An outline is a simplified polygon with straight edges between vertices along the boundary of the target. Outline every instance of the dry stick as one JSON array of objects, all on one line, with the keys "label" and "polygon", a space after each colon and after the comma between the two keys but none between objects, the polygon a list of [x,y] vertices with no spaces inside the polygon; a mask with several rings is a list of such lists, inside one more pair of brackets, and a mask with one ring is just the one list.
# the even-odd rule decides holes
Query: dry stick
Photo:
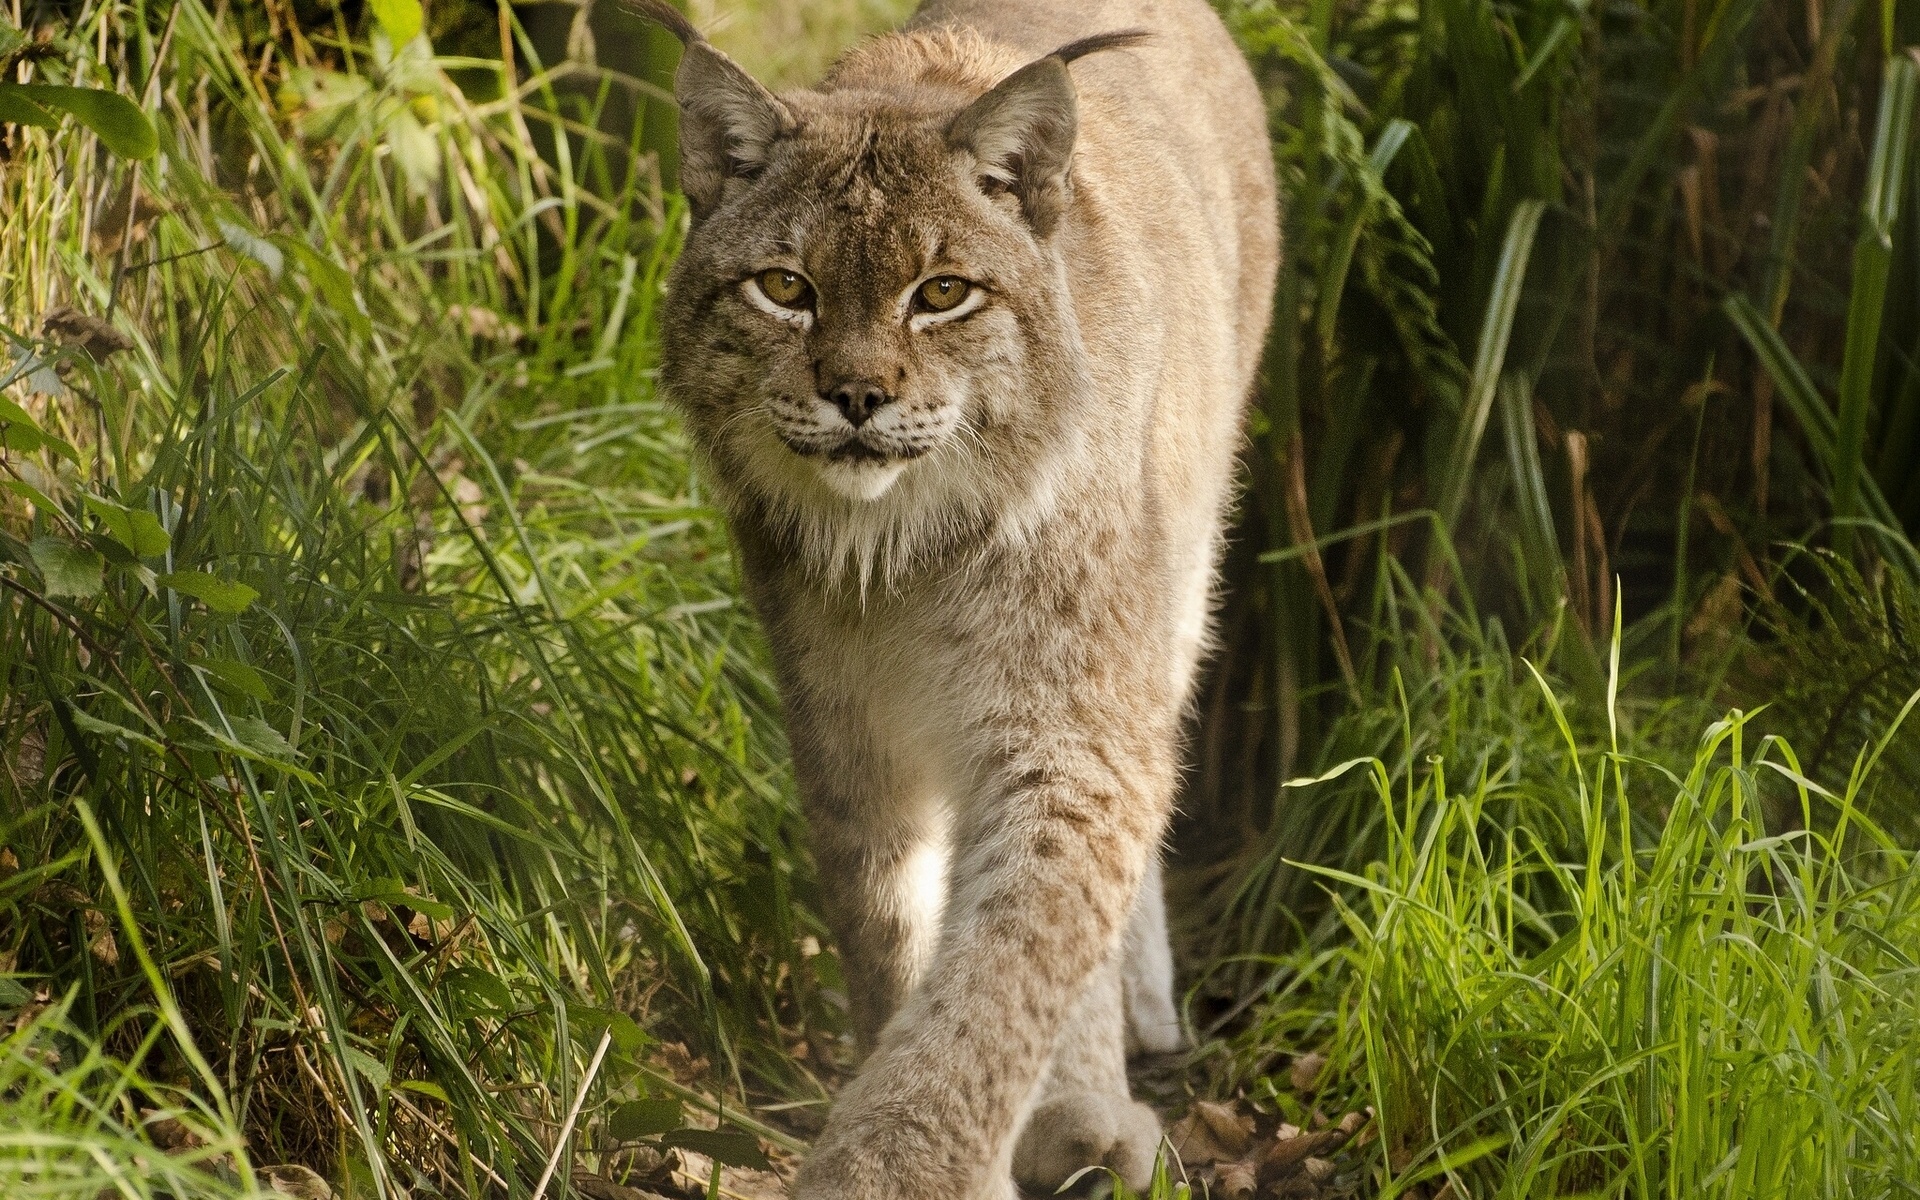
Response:
[{"label": "dry stick", "polygon": [[603,1033],[575,1099],[561,1130],[553,1151],[532,1195],[532,1200],[543,1200],[545,1190],[566,1151],[568,1142],[587,1094],[596,1076],[611,1042],[611,1025]]},{"label": "dry stick", "polygon": [[1287,515],[1296,540],[1305,550],[1305,563],[1316,592],[1329,620],[1332,646],[1350,698],[1359,706],[1360,696],[1356,675],[1337,602],[1332,592],[1314,534],[1304,479],[1304,446],[1301,434],[1296,428],[1289,445],[1285,500]]},{"label": "dry stick", "polygon": [[[434,1120],[408,1100],[399,1090],[390,1093],[391,1098],[438,1136],[457,1150],[462,1148],[456,1135]],[[504,1193],[510,1190],[508,1182],[489,1165],[470,1150],[466,1150],[465,1154],[472,1164],[480,1168]]]}]

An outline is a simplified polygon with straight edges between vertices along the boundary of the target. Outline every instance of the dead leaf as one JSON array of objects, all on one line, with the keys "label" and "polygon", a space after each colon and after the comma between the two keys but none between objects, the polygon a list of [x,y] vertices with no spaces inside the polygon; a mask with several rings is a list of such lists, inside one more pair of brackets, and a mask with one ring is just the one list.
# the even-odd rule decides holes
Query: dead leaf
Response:
[{"label": "dead leaf", "polygon": [[1337,1125],[1313,1133],[1305,1133],[1290,1125],[1283,1125],[1261,1155],[1260,1170],[1263,1178],[1274,1178],[1290,1174],[1311,1158],[1323,1158],[1347,1143],[1371,1118],[1371,1108],[1346,1114]]},{"label": "dead leaf", "polygon": [[1214,1177],[1213,1186],[1209,1190],[1226,1200],[1254,1200],[1258,1186],[1257,1172],[1253,1163],[1249,1161],[1236,1161],[1221,1164]]},{"label": "dead leaf", "polygon": [[81,348],[96,361],[105,361],[111,354],[130,349],[134,346],[133,340],[105,320],[89,315],[70,305],[57,305],[47,311],[42,320],[42,332],[62,344]]},{"label": "dead leaf", "polygon": [[204,1140],[178,1118],[169,1117],[154,1119],[150,1112],[144,1119],[148,1136],[157,1147],[169,1151],[190,1150],[204,1145]]},{"label": "dead leaf", "polygon": [[1310,1096],[1318,1091],[1321,1078],[1327,1066],[1327,1059],[1325,1055],[1317,1052],[1310,1052],[1297,1057],[1290,1068],[1289,1077],[1292,1088],[1297,1091]]},{"label": "dead leaf", "polygon": [[1253,1139],[1255,1124],[1253,1118],[1239,1113],[1229,1104],[1203,1100],[1196,1101],[1185,1116],[1175,1123],[1168,1135],[1171,1145],[1183,1164],[1197,1166],[1238,1159],[1245,1154]]},{"label": "dead leaf", "polygon": [[98,962],[107,967],[116,967],[121,959],[111,922],[106,914],[96,909],[87,909],[83,914],[83,925],[87,935],[89,951]]},{"label": "dead leaf", "polygon": [[298,1200],[332,1200],[333,1192],[326,1180],[307,1167],[296,1164],[281,1164],[261,1167],[258,1173],[267,1183],[272,1191],[294,1197]]}]

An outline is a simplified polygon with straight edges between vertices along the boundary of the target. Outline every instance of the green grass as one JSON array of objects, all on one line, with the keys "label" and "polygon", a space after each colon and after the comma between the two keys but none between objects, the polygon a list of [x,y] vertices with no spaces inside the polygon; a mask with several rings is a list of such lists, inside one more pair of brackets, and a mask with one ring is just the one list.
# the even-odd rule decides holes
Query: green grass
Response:
[{"label": "green grass", "polygon": [[[1226,1087],[1305,1126],[1311,1107],[1372,1106],[1377,1120],[1368,1169],[1385,1196],[1451,1183],[1457,1196],[1892,1196],[1906,1194],[1920,1163],[1920,1012],[1912,982],[1920,933],[1920,862],[1874,818],[1905,819],[1910,785],[1883,777],[1883,757],[1920,695],[1914,691],[1877,739],[1850,749],[1846,786],[1835,792],[1812,782],[1790,743],[1764,731],[1767,715],[1734,710],[1700,728],[1696,703],[1571,711],[1527,662],[1483,650],[1404,690],[1387,756],[1350,760],[1289,788],[1299,803],[1365,813],[1369,853],[1348,856],[1352,869],[1300,865],[1335,897],[1326,918],[1339,932],[1291,954],[1254,960],[1264,986],[1220,1067]],[[1309,1102],[1288,1086],[1289,1055],[1319,1049],[1333,1059],[1326,1091]]]},{"label": "green grass", "polygon": [[[117,1169],[144,1195],[166,1186],[162,1170],[142,1179],[125,1147],[176,1108],[217,1144],[245,1137],[257,1162],[305,1162],[370,1195],[423,1186],[478,1195],[492,1176],[532,1185],[603,1030],[615,1035],[575,1146],[593,1144],[604,1104],[696,1083],[711,1097],[772,1079],[799,1096],[820,1091],[785,1051],[820,1018],[817,973],[799,947],[817,928],[791,895],[804,886],[770,692],[718,524],[651,389],[656,305],[678,218],[645,170],[613,181],[598,142],[569,164],[542,162],[523,132],[538,108],[465,100],[431,64],[360,62],[362,77],[288,73],[285,114],[257,102],[245,27],[190,2],[149,15],[142,39],[106,23],[138,15],[101,10],[36,71],[84,75],[158,98],[163,151],[141,165],[95,156],[84,129],[23,133],[7,176],[4,303],[18,396],[39,433],[17,420],[7,456],[0,645],[1,943],[18,1030],[7,1045],[22,1090],[3,1093],[22,1141],[0,1164],[0,1193],[92,1196]],[[135,345],[101,364],[34,338],[51,299],[110,314]],[[657,1046],[677,1041],[715,1063],[703,1079],[659,1078]],[[136,239],[102,223],[137,178]],[[150,78],[141,65],[164,38],[168,57]],[[47,1094],[72,1110],[41,1123]],[[158,967],[136,967],[136,934]]]},{"label": "green grass", "polygon": [[[294,33],[273,6],[82,5],[44,25],[42,50],[0,42],[10,76],[117,89],[154,116],[159,152],[133,163],[102,152],[84,128],[6,129],[0,182],[0,558],[0,1195],[246,1196],[274,1163],[317,1168],[346,1196],[530,1196],[551,1161],[599,1169],[606,1152],[723,1123],[801,1149],[840,1061],[842,985],[818,918],[759,634],[739,599],[726,535],[651,384],[660,286],[682,223],[659,106],[671,48],[604,26],[587,66],[535,9],[435,3],[420,41],[395,54],[373,13],[328,9]],[[1222,3],[1272,98],[1291,245],[1253,437],[1219,669],[1203,702],[1185,846],[1194,1088],[1302,1119],[1285,1060],[1318,1048],[1336,1064],[1321,1104],[1372,1104],[1380,1120],[1345,1164],[1366,1195],[1456,1195],[1909,1195],[1920,1170],[1916,1081],[1920,739],[1912,546],[1920,312],[1902,281],[1918,262],[1911,5],[1829,4],[1818,27],[1751,0],[1590,8],[1448,0],[1293,7]],[[899,4],[714,5],[719,39],[768,78],[795,83]],[[64,303],[131,342],[100,360],[41,326]]]}]

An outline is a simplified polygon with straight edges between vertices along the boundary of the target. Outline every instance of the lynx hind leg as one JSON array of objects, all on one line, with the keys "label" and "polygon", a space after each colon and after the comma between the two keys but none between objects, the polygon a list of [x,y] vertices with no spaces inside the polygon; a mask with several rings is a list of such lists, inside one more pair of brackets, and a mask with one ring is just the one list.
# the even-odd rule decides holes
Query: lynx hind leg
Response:
[{"label": "lynx hind leg", "polygon": [[1185,1044],[1173,991],[1173,964],[1167,925],[1161,864],[1157,853],[1150,858],[1126,926],[1119,959],[1125,1014],[1126,1047],[1129,1054],[1162,1054],[1177,1051]]},{"label": "lynx hind leg", "polygon": [[1118,960],[1111,960],[1096,971],[1055,1045],[1052,1061],[1040,1089],[1040,1097],[1017,1141],[1013,1157],[1013,1175],[1021,1184],[1050,1194],[1084,1167],[1108,1167],[1132,1189],[1143,1190],[1149,1185],[1161,1134],[1158,1118],[1150,1108],[1131,1099],[1126,1075],[1123,990]]}]

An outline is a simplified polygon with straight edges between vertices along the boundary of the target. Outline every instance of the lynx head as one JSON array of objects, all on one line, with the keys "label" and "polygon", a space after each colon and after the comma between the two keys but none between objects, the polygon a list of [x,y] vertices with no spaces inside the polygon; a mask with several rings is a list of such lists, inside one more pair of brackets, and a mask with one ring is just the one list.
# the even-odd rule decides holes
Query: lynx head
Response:
[{"label": "lynx head", "polygon": [[665,379],[726,492],[841,558],[893,551],[973,523],[1032,483],[1052,447],[1069,438],[1086,373],[1056,238],[1068,205],[1077,116],[1068,60],[1136,35],[1090,39],[1010,71],[989,45],[943,32],[885,37],[853,53],[818,90],[775,96],[695,34],[679,69],[681,181],[693,211],[693,226],[669,287]]}]

